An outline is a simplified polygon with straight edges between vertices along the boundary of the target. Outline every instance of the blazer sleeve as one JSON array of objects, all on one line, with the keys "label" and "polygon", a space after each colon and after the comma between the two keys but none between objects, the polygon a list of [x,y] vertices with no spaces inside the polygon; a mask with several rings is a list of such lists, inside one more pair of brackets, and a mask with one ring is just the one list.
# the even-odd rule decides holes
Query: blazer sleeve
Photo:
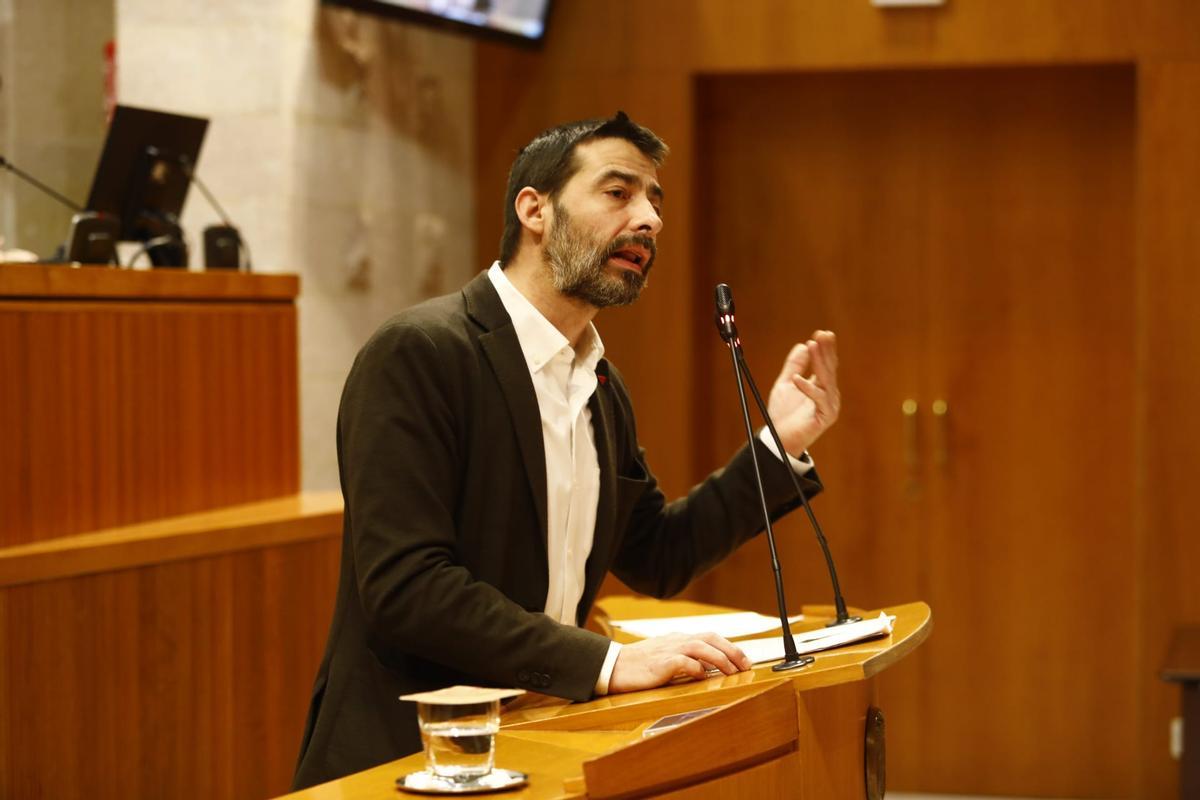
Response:
[{"label": "blazer sleeve", "polygon": [[455,512],[460,492],[459,437],[468,389],[457,377],[429,333],[421,327],[403,323],[386,326],[363,349],[349,374],[339,413],[338,444],[358,595],[366,621],[371,648],[384,665],[415,655],[496,685],[525,687],[574,700],[591,698],[610,640],[591,632],[561,624],[541,613],[527,611],[489,583],[477,579],[458,561]]},{"label": "blazer sleeve", "polygon": [[[618,380],[629,454],[621,481],[622,492],[635,496],[613,565],[613,572],[632,589],[657,597],[669,597],[683,590],[690,581],[717,565],[740,545],[765,530],[750,448],[754,446],[762,472],[766,499],[773,522],[801,504],[786,470],[791,468],[755,438],[753,444],[741,447],[725,467],[716,471],[691,490],[686,497],[668,502],[646,462],[645,451],[638,445],[631,404],[623,384]],[[822,491],[821,482],[814,468],[798,478],[801,489],[808,498]]]}]

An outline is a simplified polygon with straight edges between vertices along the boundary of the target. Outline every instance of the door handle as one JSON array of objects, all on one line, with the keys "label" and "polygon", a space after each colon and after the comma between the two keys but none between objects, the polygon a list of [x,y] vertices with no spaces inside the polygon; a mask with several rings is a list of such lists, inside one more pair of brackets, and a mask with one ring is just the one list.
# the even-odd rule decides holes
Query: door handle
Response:
[{"label": "door handle", "polygon": [[945,468],[949,462],[949,439],[948,402],[943,399],[936,399],[931,406],[934,419],[935,439],[934,464],[940,468]]},{"label": "door handle", "polygon": [[902,401],[901,408],[905,423],[904,436],[904,462],[911,476],[919,465],[918,421],[917,417],[919,406],[915,399],[909,398]]}]

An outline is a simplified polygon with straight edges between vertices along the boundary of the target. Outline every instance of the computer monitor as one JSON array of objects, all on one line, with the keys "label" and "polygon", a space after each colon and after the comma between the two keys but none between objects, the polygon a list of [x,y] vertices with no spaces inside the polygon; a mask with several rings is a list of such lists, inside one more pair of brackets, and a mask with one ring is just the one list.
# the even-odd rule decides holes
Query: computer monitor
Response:
[{"label": "computer monitor", "polygon": [[320,0],[327,5],[340,5],[367,12],[490,38],[495,38],[526,46],[539,46],[544,38],[550,7],[550,0]]},{"label": "computer monitor", "polygon": [[208,119],[117,105],[87,203],[87,210],[114,215],[120,219],[120,240],[142,242],[155,266],[187,267],[188,259],[179,219],[208,125]]}]

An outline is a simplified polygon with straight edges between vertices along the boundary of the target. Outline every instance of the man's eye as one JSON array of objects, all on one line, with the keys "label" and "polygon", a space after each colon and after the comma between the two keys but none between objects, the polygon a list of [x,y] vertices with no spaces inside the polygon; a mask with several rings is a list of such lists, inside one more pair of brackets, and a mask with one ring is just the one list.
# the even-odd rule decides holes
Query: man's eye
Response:
[{"label": "man's eye", "polygon": [[611,189],[607,191],[607,194],[614,197],[621,198],[625,197],[625,190],[617,188],[619,189]]}]

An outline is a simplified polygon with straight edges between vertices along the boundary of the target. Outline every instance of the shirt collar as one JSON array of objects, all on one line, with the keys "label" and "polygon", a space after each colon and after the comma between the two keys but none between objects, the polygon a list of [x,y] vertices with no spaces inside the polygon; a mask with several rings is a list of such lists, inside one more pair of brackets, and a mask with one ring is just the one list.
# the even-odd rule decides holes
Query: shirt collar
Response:
[{"label": "shirt collar", "polygon": [[591,370],[595,369],[604,352],[603,343],[594,325],[589,322],[580,343],[579,353],[573,350],[565,336],[512,284],[497,261],[493,263],[487,273],[506,311],[510,316],[530,372],[535,373],[542,369],[551,359],[565,349],[578,365]]}]

